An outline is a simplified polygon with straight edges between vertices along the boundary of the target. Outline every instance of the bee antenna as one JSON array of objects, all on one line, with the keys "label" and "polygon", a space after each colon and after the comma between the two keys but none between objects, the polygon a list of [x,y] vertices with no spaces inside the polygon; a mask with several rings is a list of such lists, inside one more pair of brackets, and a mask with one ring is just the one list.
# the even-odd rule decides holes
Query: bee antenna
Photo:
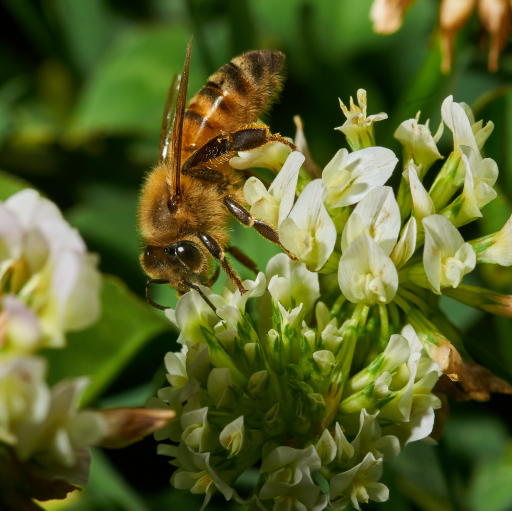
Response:
[{"label": "bee antenna", "polygon": [[172,189],[172,195],[171,199],[175,200],[180,197],[181,191],[180,179],[181,175],[181,152],[183,128],[184,118],[186,106],[186,99],[188,84],[189,70],[192,47],[193,39],[193,35],[189,42],[187,49],[186,57],[180,83],[173,124],[172,137],[172,164],[171,173],[172,179],[171,183]]}]

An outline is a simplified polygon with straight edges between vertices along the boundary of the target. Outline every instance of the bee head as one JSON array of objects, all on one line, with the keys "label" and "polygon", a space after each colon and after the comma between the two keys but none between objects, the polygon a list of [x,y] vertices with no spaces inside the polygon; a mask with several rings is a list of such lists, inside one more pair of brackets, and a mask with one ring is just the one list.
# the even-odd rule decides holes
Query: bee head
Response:
[{"label": "bee head", "polygon": [[168,280],[171,285],[182,292],[189,289],[182,281],[186,281],[195,284],[204,284],[207,282],[208,270],[207,260],[203,252],[196,243],[188,240],[182,240],[166,246],[146,246],[141,257],[141,263],[146,273],[153,278]]}]

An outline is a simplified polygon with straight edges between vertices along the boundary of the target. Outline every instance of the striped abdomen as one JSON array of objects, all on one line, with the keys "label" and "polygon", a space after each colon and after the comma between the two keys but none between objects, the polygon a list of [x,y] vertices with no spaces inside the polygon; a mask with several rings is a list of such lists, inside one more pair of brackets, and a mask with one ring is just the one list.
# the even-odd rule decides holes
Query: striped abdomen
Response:
[{"label": "striped abdomen", "polygon": [[203,145],[221,132],[231,132],[240,127],[254,122],[263,111],[275,101],[282,87],[283,78],[282,74],[285,56],[281,53],[266,50],[250,52],[237,57],[230,63],[223,66],[209,78],[208,82],[192,99],[185,113],[182,147],[182,162]]}]

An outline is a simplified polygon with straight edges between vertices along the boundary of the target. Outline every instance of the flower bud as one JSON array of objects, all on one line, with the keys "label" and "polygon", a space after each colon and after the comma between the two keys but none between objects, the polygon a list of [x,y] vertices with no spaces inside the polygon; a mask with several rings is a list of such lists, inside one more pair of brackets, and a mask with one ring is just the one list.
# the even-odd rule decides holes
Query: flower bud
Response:
[{"label": "flower bud", "polygon": [[266,370],[262,370],[255,373],[250,377],[248,382],[247,391],[250,397],[254,399],[264,399],[266,395],[266,391],[268,383],[268,373]]},{"label": "flower bud", "polygon": [[354,448],[348,441],[345,436],[342,428],[338,422],[336,422],[335,429],[336,458],[337,461],[342,462],[347,460],[353,457],[354,453]]},{"label": "flower bud", "polygon": [[441,137],[445,125],[442,120],[436,133],[433,137],[428,126],[428,119],[425,125],[419,124],[420,111],[415,118],[404,121],[397,129],[394,134],[394,138],[398,140],[403,147],[403,161],[408,163],[411,159],[417,167],[421,165],[422,171],[421,180],[436,160],[443,158],[438,149],[436,143]]},{"label": "flower bud", "polygon": [[208,407],[203,408],[185,413],[181,416],[181,423],[183,430],[181,440],[194,452],[208,452],[214,449],[218,445],[219,439],[218,434],[210,426],[207,419],[208,411]]},{"label": "flower bud", "polygon": [[186,355],[186,373],[189,378],[194,378],[203,384],[207,383],[210,367],[209,353],[208,346],[203,343],[197,343],[190,347]]},{"label": "flower bud", "polygon": [[379,355],[364,369],[352,377],[346,384],[344,391],[345,396],[358,392],[374,381],[385,372],[394,373],[398,367],[405,363],[408,359],[410,354],[409,344],[406,338],[400,335],[392,335],[384,352]]},{"label": "flower bud", "polygon": [[345,415],[359,413],[363,407],[367,410],[372,410],[375,406],[383,401],[390,396],[393,392],[388,388],[392,381],[392,377],[388,372],[384,372],[376,381],[371,383],[361,391],[346,398],[340,403],[339,410],[340,413]]},{"label": "flower bud", "polygon": [[336,455],[336,445],[332,436],[328,430],[324,429],[323,433],[315,445],[315,448],[321,460],[322,466],[325,466],[331,463],[334,459]]},{"label": "flower bud", "polygon": [[225,368],[216,368],[212,369],[208,378],[207,389],[209,395],[213,400],[216,407],[224,409],[232,409],[236,404],[236,398],[231,388],[231,377],[229,369]]},{"label": "flower bud", "polygon": [[293,428],[296,433],[300,434],[304,434],[310,429],[311,425],[311,421],[304,404],[301,399],[297,404],[295,412],[295,416],[293,420]]},{"label": "flower bud", "polygon": [[168,422],[176,416],[175,411],[168,409],[123,408],[104,409],[100,413],[106,421],[107,426],[105,435],[99,444],[100,447],[112,449],[117,449],[125,447],[141,440],[158,429],[163,428]]},{"label": "flower bud", "polygon": [[504,266],[512,266],[512,216],[499,232],[470,241],[469,242],[473,247],[476,254],[478,263],[497,264]]},{"label": "flower bud", "polygon": [[328,386],[332,372],[336,363],[336,359],[333,353],[327,350],[320,350],[313,353],[314,364],[311,373],[311,384],[316,391],[321,392]]},{"label": "flower bud", "polygon": [[245,447],[247,442],[244,426],[244,417],[240,415],[240,417],[227,425],[220,434],[219,439],[222,446],[230,452],[228,458],[239,455]]},{"label": "flower bud", "polygon": [[466,305],[494,314],[510,318],[512,318],[512,295],[503,295],[488,289],[462,284],[455,289],[446,289],[442,293]]},{"label": "flower bud", "polygon": [[266,413],[264,426],[266,431],[272,436],[276,436],[282,434],[286,429],[286,423],[284,418],[281,413],[280,408],[280,403],[277,403]]},{"label": "flower bud", "polygon": [[314,422],[320,421],[326,414],[326,404],[324,400],[322,395],[318,393],[309,393],[306,398],[306,407],[310,416],[311,421]]}]

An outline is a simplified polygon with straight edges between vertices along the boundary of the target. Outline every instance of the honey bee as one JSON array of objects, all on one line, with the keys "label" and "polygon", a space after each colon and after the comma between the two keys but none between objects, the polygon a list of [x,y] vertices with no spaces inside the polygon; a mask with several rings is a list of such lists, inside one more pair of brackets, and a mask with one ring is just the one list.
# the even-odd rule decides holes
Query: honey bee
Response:
[{"label": "honey bee", "polygon": [[[265,238],[282,247],[278,234],[272,226],[255,218],[246,208],[246,200],[243,193],[244,175],[230,166],[228,161],[239,151],[249,151],[277,141],[296,149],[294,145],[278,134],[272,135],[268,127],[256,120],[277,98],[283,84],[283,68],[285,57],[281,52],[262,50],[243,54],[222,67],[208,79],[207,83],[192,99],[186,109],[186,99],[192,43],[192,37],[188,46],[173,117],[173,104],[178,81],[177,74],[171,83],[165,107],[160,138],[159,163],[148,175],[142,188],[139,209],[139,226],[145,247],[140,259],[143,269],[150,278],[146,286],[146,295],[150,304],[162,310],[166,308],[153,302],[150,292],[150,284],[171,284],[180,294],[193,289],[197,290],[214,310],[213,306],[198,286],[202,285],[211,286],[219,275],[219,264],[241,293],[246,293],[241,280],[224,255],[228,251],[254,271],[256,266],[249,258],[236,249],[229,247],[228,220],[231,214],[246,227],[253,227]],[[216,263],[218,268],[213,276],[209,277]]]}]

